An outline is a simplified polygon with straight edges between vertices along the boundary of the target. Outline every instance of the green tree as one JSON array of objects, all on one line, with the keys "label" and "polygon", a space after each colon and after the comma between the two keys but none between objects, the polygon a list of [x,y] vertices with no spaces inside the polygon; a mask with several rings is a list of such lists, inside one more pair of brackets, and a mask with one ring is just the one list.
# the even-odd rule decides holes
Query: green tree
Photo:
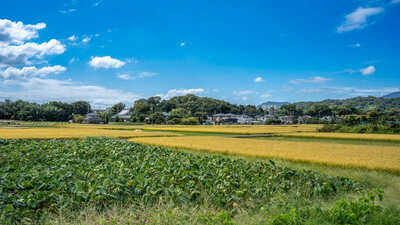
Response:
[{"label": "green tree", "polygon": [[41,119],[42,117],[42,111],[40,105],[36,104],[28,104],[18,112],[18,116],[16,117],[20,120],[29,121],[37,121]]},{"label": "green tree", "polygon": [[245,107],[244,114],[248,115],[249,116],[253,117],[257,115],[257,108],[253,105],[246,105]]},{"label": "green tree", "polygon": [[58,121],[59,115],[61,111],[62,110],[53,105],[49,104],[42,105],[42,108],[43,116],[45,121]]},{"label": "green tree", "polygon": [[122,111],[126,106],[124,103],[120,102],[121,103],[118,103],[112,106],[110,110],[111,110],[111,112],[113,115],[118,113]]},{"label": "green tree", "polygon": [[170,117],[183,118],[188,116],[188,112],[183,108],[175,108],[177,109],[173,109],[170,113]]},{"label": "green tree", "polygon": [[161,124],[165,123],[166,119],[164,115],[160,112],[156,112],[149,115],[149,122],[152,124]]},{"label": "green tree", "polygon": [[188,118],[183,118],[181,121],[182,124],[189,125],[198,125],[199,123],[199,121],[197,117],[186,117]]},{"label": "green tree", "polygon": [[85,118],[85,116],[77,114],[73,115],[73,122],[76,123],[82,123]]},{"label": "green tree", "polygon": [[91,107],[89,103],[85,101],[76,101],[78,102],[73,102],[72,105],[73,113],[75,114],[79,114],[84,115],[90,112],[91,112]]},{"label": "green tree", "polygon": [[306,114],[313,116],[317,116],[320,117],[332,115],[332,112],[330,108],[327,104],[318,103],[313,105],[312,105],[310,109]]},{"label": "green tree", "polygon": [[207,119],[208,118],[207,113],[203,112],[195,112],[194,115],[197,119],[198,117],[198,120],[201,124],[205,122]]},{"label": "green tree", "polygon": [[297,108],[296,104],[287,104],[282,106],[281,106],[280,110],[284,115],[291,116],[299,116],[303,114],[303,111],[301,109]]}]

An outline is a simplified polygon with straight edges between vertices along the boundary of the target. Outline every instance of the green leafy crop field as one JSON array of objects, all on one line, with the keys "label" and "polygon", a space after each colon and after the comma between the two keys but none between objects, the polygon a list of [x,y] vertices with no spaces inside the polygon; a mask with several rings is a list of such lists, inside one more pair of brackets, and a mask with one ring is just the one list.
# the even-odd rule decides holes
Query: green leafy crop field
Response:
[{"label": "green leafy crop field", "polygon": [[0,220],[6,224],[26,222],[36,223],[48,214],[56,214],[60,209],[79,210],[85,207],[94,207],[100,211],[113,205],[123,203],[150,205],[165,202],[171,202],[176,205],[199,205],[206,203],[214,208],[229,211],[238,208],[253,208],[268,203],[271,198],[278,195],[293,195],[299,198],[312,198],[327,199],[341,192],[351,193],[363,189],[361,184],[342,177],[334,177],[307,170],[296,170],[278,166],[272,161],[259,162],[236,159],[215,155],[198,155],[157,147],[106,138],[88,138],[77,140],[0,140]]}]

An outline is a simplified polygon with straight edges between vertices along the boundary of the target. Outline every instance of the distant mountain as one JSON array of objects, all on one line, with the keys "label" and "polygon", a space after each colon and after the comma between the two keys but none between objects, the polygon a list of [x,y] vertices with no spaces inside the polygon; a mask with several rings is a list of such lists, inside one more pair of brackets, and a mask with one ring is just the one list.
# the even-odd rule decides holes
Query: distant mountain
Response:
[{"label": "distant mountain", "polygon": [[259,107],[265,110],[265,109],[273,107],[276,109],[279,109],[282,105],[289,104],[291,103],[287,102],[277,102],[270,101],[263,103],[258,106]]},{"label": "distant mountain", "polygon": [[398,92],[394,92],[384,96],[381,97],[383,98],[400,98],[400,91]]},{"label": "distant mountain", "polygon": [[346,99],[337,100],[333,99],[327,99],[322,101],[316,102],[299,102],[293,103],[299,108],[303,110],[307,110],[311,108],[315,104],[325,104],[329,106],[339,106],[348,105],[360,110],[365,111],[369,110],[373,108],[383,110],[400,109],[400,98],[389,97],[379,97],[370,96],[366,97],[358,97]]}]

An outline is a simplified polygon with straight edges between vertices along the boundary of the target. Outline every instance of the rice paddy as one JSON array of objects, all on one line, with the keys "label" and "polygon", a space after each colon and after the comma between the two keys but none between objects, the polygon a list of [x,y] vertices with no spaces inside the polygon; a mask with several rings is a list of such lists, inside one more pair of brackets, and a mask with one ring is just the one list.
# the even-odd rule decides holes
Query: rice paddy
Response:
[{"label": "rice paddy", "polygon": [[396,146],[376,146],[312,142],[274,141],[276,140],[234,138],[224,137],[200,136],[192,136],[190,137],[166,137],[144,138],[133,138],[131,141],[148,144],[187,149],[208,151],[213,152],[251,156],[271,158],[276,158],[294,161],[307,162],[347,167],[357,167],[395,172],[400,172],[400,149]]},{"label": "rice paddy", "polygon": [[279,134],[279,136],[296,137],[318,138],[340,139],[360,140],[381,141],[400,141],[400,135],[392,134],[372,134],[350,133],[340,133],[310,132],[300,132],[296,133],[289,133]]},{"label": "rice paddy", "polygon": [[102,136],[118,138],[145,137],[176,136],[180,136],[180,134],[169,133],[165,132],[144,132],[140,130],[119,130],[107,129],[93,128],[82,127],[78,128],[0,128],[0,138],[9,139],[54,139],[73,138],[96,137]]},{"label": "rice paddy", "polygon": [[211,133],[237,134],[271,134],[280,133],[303,132],[315,132],[322,125],[220,125],[216,126],[147,126],[143,127],[144,130],[159,131],[177,131],[188,132]]},{"label": "rice paddy", "polygon": [[[0,128],[0,138],[11,139],[53,139],[95,137],[132,138],[131,141],[147,144],[206,151],[259,157],[268,158],[276,158],[293,161],[297,161],[348,167],[358,167],[400,173],[400,147],[395,143],[400,142],[400,135],[380,134],[327,133],[319,133],[314,131],[321,125],[262,125],[258,126],[246,125],[200,126],[155,126],[147,125],[137,126],[74,124],[59,123],[61,124],[49,124],[48,127],[42,127],[46,125],[41,123],[41,127],[31,127],[36,124],[30,124],[26,127],[16,127]],[[282,138],[261,139],[247,138],[233,138],[232,135],[261,135],[268,134]],[[374,144],[359,144],[363,141]],[[285,138],[297,138],[293,140],[285,140]],[[332,141],[323,143],[323,139]]]}]

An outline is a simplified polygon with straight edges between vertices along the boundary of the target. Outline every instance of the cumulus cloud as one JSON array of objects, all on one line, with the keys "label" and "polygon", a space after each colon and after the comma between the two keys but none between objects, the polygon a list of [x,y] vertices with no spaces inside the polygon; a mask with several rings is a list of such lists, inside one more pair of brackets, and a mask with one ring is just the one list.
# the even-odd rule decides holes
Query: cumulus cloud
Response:
[{"label": "cumulus cloud", "polygon": [[331,79],[319,76],[314,76],[316,77],[312,77],[307,79],[299,79],[291,80],[290,83],[293,84],[311,83],[323,83],[331,80]]},{"label": "cumulus cloud", "polygon": [[39,44],[35,43],[31,43],[31,42],[19,45],[12,45],[0,46],[0,67],[11,66],[21,66],[33,64],[29,59],[35,58],[39,59],[47,55],[56,55],[61,54],[65,52],[65,46],[55,39],[51,39],[50,41]]},{"label": "cumulus cloud", "polygon": [[337,32],[340,33],[354,30],[358,29],[362,29],[371,24],[372,23],[368,23],[368,18],[375,15],[382,13],[385,9],[380,7],[372,8],[367,8],[359,7],[353,12],[345,16],[345,22],[337,28]]},{"label": "cumulus cloud", "polygon": [[360,69],[361,74],[364,75],[371,75],[376,72],[376,70],[375,66],[371,66],[373,65],[369,66],[365,68]]},{"label": "cumulus cloud", "polygon": [[84,100],[89,102],[96,108],[104,108],[120,102],[127,104],[130,104],[139,98],[139,96],[131,92],[125,92],[120,90],[107,88],[100,86],[86,85],[67,80],[45,79],[35,77],[30,79],[17,81],[17,80],[5,82],[0,82],[0,97],[14,100],[19,99],[23,99],[29,101],[39,102],[56,101],[60,101],[71,102],[79,100]]},{"label": "cumulus cloud", "polygon": [[186,42],[181,42],[180,45],[182,47],[186,46]]},{"label": "cumulus cloud", "polygon": [[47,25],[44,23],[30,24],[26,24],[26,25],[19,21],[20,22],[14,22],[7,19],[0,19],[0,45],[3,44],[21,44],[28,40],[39,37],[38,36],[38,30],[44,29]]},{"label": "cumulus cloud", "polygon": [[3,77],[4,79],[17,78],[24,78],[32,76],[45,76],[51,74],[58,74],[62,72],[66,71],[66,68],[62,66],[57,65],[55,66],[50,66],[39,68],[33,67],[35,66],[29,67],[24,67],[20,69],[13,67],[8,67],[8,68],[4,70],[0,70],[0,77]]},{"label": "cumulus cloud", "polygon": [[68,38],[69,41],[73,41],[77,40],[77,36],[73,35],[69,37]]},{"label": "cumulus cloud", "polygon": [[92,39],[90,37],[86,37],[82,39],[82,43],[87,43]]},{"label": "cumulus cloud", "polygon": [[200,88],[195,88],[197,89],[173,89],[169,90],[166,94],[160,94],[156,95],[159,96],[164,99],[168,99],[173,97],[176,96],[180,96],[190,94],[200,94],[204,92],[204,89]]},{"label": "cumulus cloud", "polygon": [[89,65],[95,68],[107,68],[105,69],[114,68],[120,68],[125,65],[125,62],[121,61],[122,60],[115,59],[109,56],[100,57],[96,56],[97,57],[92,57],[89,63]]},{"label": "cumulus cloud", "polygon": [[262,77],[258,77],[254,79],[255,84],[256,83],[260,83],[265,81],[264,80]]}]

